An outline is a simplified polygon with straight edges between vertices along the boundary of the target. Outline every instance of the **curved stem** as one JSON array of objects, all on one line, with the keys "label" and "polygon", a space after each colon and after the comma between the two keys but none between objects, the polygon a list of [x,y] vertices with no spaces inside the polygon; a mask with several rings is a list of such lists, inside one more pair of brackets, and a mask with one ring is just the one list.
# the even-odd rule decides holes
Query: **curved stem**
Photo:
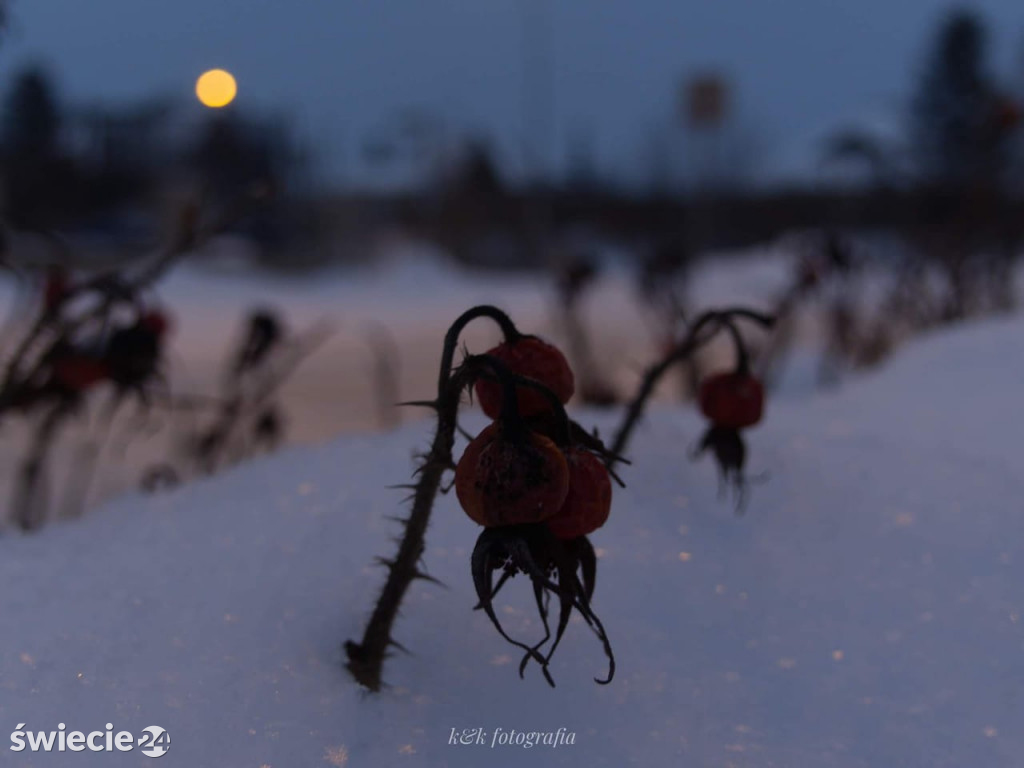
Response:
[{"label": "curved stem", "polygon": [[749,320],[763,328],[769,329],[774,326],[776,319],[773,315],[749,309],[736,307],[720,311],[718,314],[732,318],[737,318]]},{"label": "curved stem", "polygon": [[573,443],[573,423],[569,418],[564,406],[558,396],[549,388],[539,381],[526,377],[516,375],[512,378],[517,385],[536,390],[548,400],[556,420],[557,429],[555,443],[561,447],[567,447]]},{"label": "curved stem", "polygon": [[51,451],[54,439],[59,428],[74,411],[74,403],[69,400],[58,401],[44,418],[33,436],[29,450],[20,470],[13,503],[16,524],[25,532],[33,531],[42,525],[45,512],[37,497],[44,481],[42,474],[47,456]]},{"label": "curved stem", "polygon": [[480,317],[486,317],[494,321],[500,328],[506,342],[513,343],[523,336],[506,313],[491,305],[479,305],[468,310],[456,319],[447,332],[444,341],[438,383],[438,391],[439,395],[446,385],[451,374],[454,361],[454,357],[460,334],[469,323]]},{"label": "curved stem", "polygon": [[519,412],[516,377],[505,364],[496,357],[484,354],[467,357],[458,369],[474,380],[482,375],[489,374],[498,381],[501,391],[502,400],[498,421],[502,435],[510,439],[517,440],[524,439],[527,431]]},{"label": "curved stem", "polygon": [[717,329],[717,326],[703,338],[699,337],[700,332],[710,325],[719,323],[718,312],[707,312],[700,316],[683,340],[672,349],[662,360],[648,368],[645,372],[638,390],[629,405],[625,418],[616,435],[608,452],[613,455],[606,460],[606,464],[612,466],[618,456],[622,455],[630,437],[643,412],[658,382],[673,365],[690,357],[694,351],[709,340]]},{"label": "curved stem", "polygon": [[[609,450],[611,456],[606,459],[606,464],[610,467],[623,453],[627,443],[659,381],[672,366],[687,359],[700,347],[707,343],[725,323],[731,323],[732,318],[741,318],[749,320],[763,327],[771,327],[774,323],[774,318],[766,314],[743,308],[730,308],[725,310],[705,312],[692,324],[686,336],[663,359],[646,370],[637,393],[631,401],[624,421],[616,435]],[[710,326],[711,331],[702,336],[702,332]]]},{"label": "curved stem", "polygon": [[729,317],[722,317],[722,325],[729,334],[736,352],[736,372],[745,375],[749,374],[750,369],[749,354],[742,336],[739,331],[734,321]]},{"label": "curved stem", "polygon": [[556,421],[557,435],[556,444],[565,447],[571,443],[571,423],[561,401],[553,391],[541,382],[531,378],[512,373],[505,363],[491,355],[474,355],[466,358],[458,370],[464,370],[472,378],[478,378],[482,375],[489,375],[497,379],[502,387],[502,410],[500,416],[500,421],[507,434],[519,434],[520,429],[525,430],[526,426],[518,409],[517,388],[523,387],[535,390],[548,400]]}]

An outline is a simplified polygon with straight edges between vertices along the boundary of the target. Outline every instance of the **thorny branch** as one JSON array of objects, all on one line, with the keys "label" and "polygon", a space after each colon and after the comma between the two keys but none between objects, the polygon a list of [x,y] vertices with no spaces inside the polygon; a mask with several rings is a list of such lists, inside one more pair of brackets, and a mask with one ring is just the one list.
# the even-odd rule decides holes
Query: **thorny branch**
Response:
[{"label": "thorny branch", "polygon": [[412,510],[404,522],[404,532],[397,555],[387,563],[388,577],[359,643],[348,639],[344,646],[348,660],[347,668],[359,683],[372,691],[380,691],[383,661],[392,646],[399,647],[392,637],[392,628],[405,593],[416,578],[429,578],[418,566],[425,550],[425,535],[435,499],[440,489],[443,473],[454,466],[452,453],[457,425],[457,411],[463,390],[478,372],[462,366],[453,376],[452,370],[459,337],[463,329],[474,319],[485,316],[498,324],[506,341],[512,342],[522,336],[507,315],[494,307],[482,306],[470,309],[458,318],[446,334],[438,380],[436,400],[428,404],[437,411],[438,423],[429,453],[417,471],[419,475],[413,496]]}]

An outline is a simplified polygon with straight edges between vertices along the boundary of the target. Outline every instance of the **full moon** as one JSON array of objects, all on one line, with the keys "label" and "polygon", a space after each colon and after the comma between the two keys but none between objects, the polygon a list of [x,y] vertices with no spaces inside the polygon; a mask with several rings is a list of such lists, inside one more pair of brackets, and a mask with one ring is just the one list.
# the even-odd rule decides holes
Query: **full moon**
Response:
[{"label": "full moon", "polygon": [[197,97],[201,103],[210,108],[220,108],[228,105],[233,101],[237,93],[237,85],[234,77],[227,71],[220,69],[213,69],[202,74],[197,80],[195,89]]}]

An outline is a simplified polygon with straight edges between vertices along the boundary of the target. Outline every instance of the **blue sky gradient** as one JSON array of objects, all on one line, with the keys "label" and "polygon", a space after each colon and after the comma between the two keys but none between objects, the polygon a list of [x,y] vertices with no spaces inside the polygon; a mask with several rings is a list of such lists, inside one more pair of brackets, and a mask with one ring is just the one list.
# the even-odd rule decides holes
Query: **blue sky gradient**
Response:
[{"label": "blue sky gradient", "polygon": [[[289,109],[307,138],[323,146],[322,159],[330,175],[363,183],[372,177],[360,158],[359,146],[404,108],[417,107],[440,116],[449,137],[475,133],[491,135],[507,170],[523,168],[527,116],[551,114],[551,127],[532,143],[547,169],[564,170],[568,146],[575,137],[588,136],[600,171],[636,182],[649,173],[644,147],[672,121],[679,81],[690,72],[721,69],[736,82],[739,123],[757,142],[763,170],[781,172],[804,166],[822,132],[855,119],[896,122],[937,22],[951,5],[937,0],[713,0],[174,0],[14,0],[13,30],[0,50],[0,75],[6,85],[17,66],[36,59],[48,63],[66,101],[120,103],[158,93],[180,98],[186,109],[201,110],[191,97],[194,78],[207,67],[224,66],[239,77],[241,107]],[[973,2],[989,19],[995,68],[1024,82],[1024,5],[1019,0]],[[546,14],[552,66],[524,71],[526,40],[543,40],[544,25],[527,23],[532,14]],[[525,83],[544,83],[544,71],[550,71],[551,97],[526,93]]]}]

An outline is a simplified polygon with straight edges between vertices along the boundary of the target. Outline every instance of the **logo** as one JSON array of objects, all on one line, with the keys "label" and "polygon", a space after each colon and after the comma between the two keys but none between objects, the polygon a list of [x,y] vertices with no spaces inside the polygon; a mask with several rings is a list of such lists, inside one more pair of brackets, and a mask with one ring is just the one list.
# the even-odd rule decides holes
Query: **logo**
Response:
[{"label": "logo", "polygon": [[168,751],[170,744],[170,737],[167,731],[161,727],[157,726],[150,726],[143,729],[142,735],[139,737],[138,745],[143,754],[151,758],[157,758],[163,756]]},{"label": "logo", "polygon": [[131,752],[137,747],[143,755],[152,758],[158,758],[166,754],[170,746],[170,737],[167,731],[159,726],[150,726],[143,729],[137,738],[129,731],[115,732],[113,723],[107,723],[104,731],[94,731],[87,734],[81,731],[68,731],[65,723],[59,723],[56,731],[27,731],[25,723],[19,723],[16,729],[11,735],[10,751],[19,752],[27,750],[33,752],[80,752],[88,750],[94,752]]}]

